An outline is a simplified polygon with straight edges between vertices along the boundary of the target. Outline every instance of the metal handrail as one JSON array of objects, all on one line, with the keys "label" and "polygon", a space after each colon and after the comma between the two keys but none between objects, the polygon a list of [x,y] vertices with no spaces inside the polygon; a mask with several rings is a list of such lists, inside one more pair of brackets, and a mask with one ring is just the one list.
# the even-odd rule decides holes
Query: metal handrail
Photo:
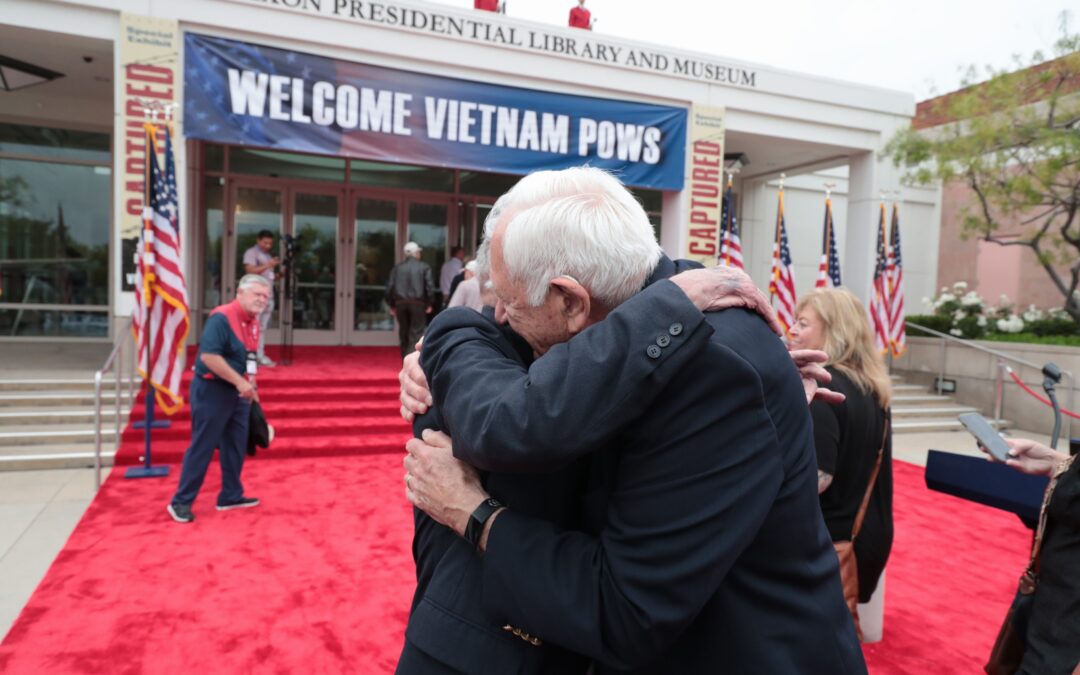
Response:
[{"label": "metal handrail", "polygon": [[123,368],[125,345],[131,342],[130,370],[128,374],[128,399],[133,400],[135,361],[135,348],[132,330],[132,322],[130,318],[123,326],[105,363],[94,375],[95,411],[95,490],[100,489],[102,464],[101,458],[102,432],[102,384],[105,376],[111,369],[115,375],[115,388],[114,451],[119,449],[121,439],[120,426],[122,401],[121,390],[121,372]]},{"label": "metal handrail", "polygon": [[1039,370],[1041,370],[1042,365],[1038,364],[1016,357],[1007,353],[974,344],[967,340],[934,330],[909,321],[905,321],[906,326],[917,329],[943,339],[962,344],[966,347],[987,353],[998,357],[1007,360]]},{"label": "metal handrail", "polygon": [[[938,396],[943,394],[943,388],[946,348],[948,342],[957,343],[964,347],[992,355],[998,358],[995,386],[994,425],[996,429],[1000,427],[1004,390],[1005,361],[1010,361],[1036,370],[1041,372],[1043,366],[1007,353],[975,344],[968,340],[960,338],[905,320],[906,327],[917,329],[941,339],[941,347],[939,359],[939,370],[936,386]],[[1068,395],[1068,409],[1075,410],[1076,381],[1072,371],[1063,370],[1062,374],[1069,378]],[[1066,427],[1064,435],[1067,439],[1071,439],[1072,427],[1072,418],[1065,416]]]}]

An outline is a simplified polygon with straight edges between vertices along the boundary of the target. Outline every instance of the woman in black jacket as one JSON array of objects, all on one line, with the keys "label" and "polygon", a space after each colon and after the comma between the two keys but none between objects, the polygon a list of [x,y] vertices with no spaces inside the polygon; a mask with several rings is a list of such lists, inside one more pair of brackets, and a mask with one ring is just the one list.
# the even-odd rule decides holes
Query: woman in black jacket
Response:
[{"label": "woman in black jacket", "polygon": [[1011,448],[1006,464],[1023,473],[1056,477],[1056,484],[1045,509],[1046,524],[1040,551],[1038,578],[1027,628],[1025,652],[1017,675],[1064,675],[1080,673],[1080,460],[1029,439],[1006,439]]},{"label": "woman in black jacket", "polygon": [[845,288],[816,290],[802,297],[796,308],[796,323],[791,329],[790,349],[821,349],[830,356],[826,367],[833,377],[830,388],[845,395],[847,400],[837,405],[815,401],[811,405],[818,462],[820,503],[832,541],[851,540],[855,518],[868,486],[884,439],[884,453],[862,526],[855,543],[860,602],[868,602],[876,587],[889,555],[893,537],[892,498],[891,435],[884,437],[886,419],[890,417],[891,383],[882,356],[875,348],[866,310],[856,296]]}]

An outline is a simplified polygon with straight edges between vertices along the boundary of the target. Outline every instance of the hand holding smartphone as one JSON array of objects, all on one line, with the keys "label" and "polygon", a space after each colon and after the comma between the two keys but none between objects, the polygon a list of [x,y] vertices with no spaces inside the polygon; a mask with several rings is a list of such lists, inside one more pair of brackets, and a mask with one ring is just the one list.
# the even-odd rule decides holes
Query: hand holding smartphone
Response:
[{"label": "hand holding smartphone", "polygon": [[1004,439],[980,413],[966,413],[959,415],[958,419],[971,434],[978,440],[980,444],[988,450],[990,454],[996,461],[1005,463],[1009,457],[1010,446]]}]

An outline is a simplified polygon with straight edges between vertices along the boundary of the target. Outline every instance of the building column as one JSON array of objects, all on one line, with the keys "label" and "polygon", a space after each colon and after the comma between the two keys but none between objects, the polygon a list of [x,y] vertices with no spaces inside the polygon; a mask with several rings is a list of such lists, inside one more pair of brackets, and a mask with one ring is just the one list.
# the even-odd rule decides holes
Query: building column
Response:
[{"label": "building column", "polygon": [[758,287],[767,292],[771,270],[773,241],[775,226],[775,202],[769,200],[768,182],[764,180],[737,180],[738,194],[739,227],[743,248],[743,258],[747,273],[751,276]]},{"label": "building column", "polygon": [[844,285],[855,293],[864,303],[868,303],[871,296],[873,273],[876,256],[876,239],[882,193],[900,189],[900,173],[888,157],[880,157],[874,152],[865,152],[851,157],[849,164],[849,181],[846,232],[843,242],[838,242],[842,261],[842,278]]}]

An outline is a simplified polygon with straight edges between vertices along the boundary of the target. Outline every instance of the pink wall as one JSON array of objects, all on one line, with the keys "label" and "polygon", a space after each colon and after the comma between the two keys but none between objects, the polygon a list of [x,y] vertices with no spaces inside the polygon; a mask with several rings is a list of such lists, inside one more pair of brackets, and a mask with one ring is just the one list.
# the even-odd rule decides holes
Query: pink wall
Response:
[{"label": "pink wall", "polygon": [[[1043,309],[1064,306],[1064,296],[1058,291],[1030,248],[1018,246],[1003,246],[968,236],[965,240],[962,227],[964,209],[973,204],[972,193],[963,182],[953,181],[943,187],[942,194],[938,273],[938,286],[949,286],[958,281],[968,282],[970,290],[975,290],[991,305],[998,305],[1000,296],[1003,292],[1018,309],[1025,309],[1031,303]],[[997,235],[1003,237],[1019,234],[1021,226],[1006,224]],[[924,307],[919,307],[918,312],[928,311]],[[1013,222],[1019,222],[1021,216],[1016,216]]]}]

